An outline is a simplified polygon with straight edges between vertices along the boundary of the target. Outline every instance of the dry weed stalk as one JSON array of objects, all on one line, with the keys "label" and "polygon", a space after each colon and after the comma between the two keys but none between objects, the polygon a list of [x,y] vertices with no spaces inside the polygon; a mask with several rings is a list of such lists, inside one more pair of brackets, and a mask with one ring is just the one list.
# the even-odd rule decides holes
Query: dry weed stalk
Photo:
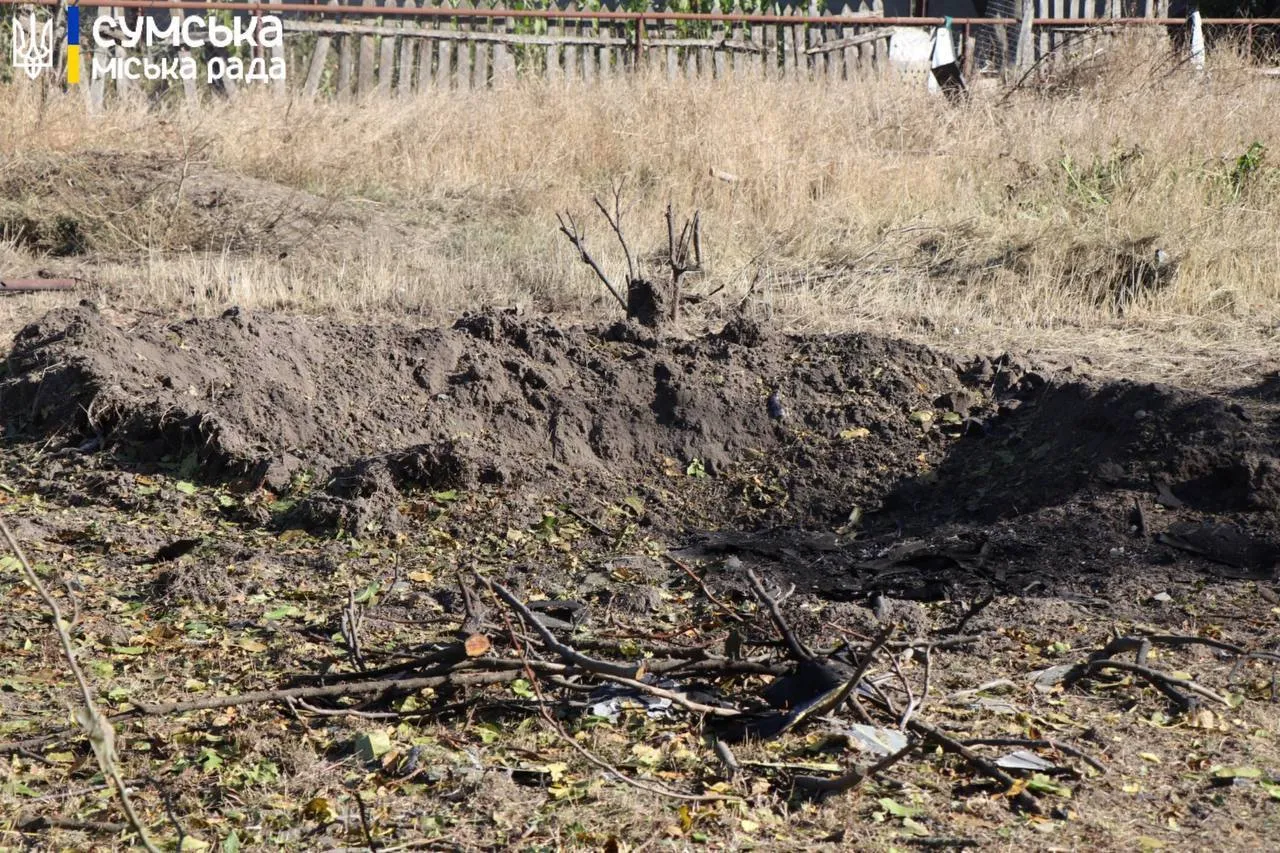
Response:
[{"label": "dry weed stalk", "polygon": [[[623,227],[622,194],[626,179],[612,184],[613,203],[612,210],[596,196],[591,201],[607,222],[621,247],[626,264],[625,297],[585,246],[586,234],[569,211],[556,214],[560,232],[566,236],[584,264],[590,268],[622,307],[628,317],[647,322],[657,321],[661,303],[670,301],[667,320],[678,321],[681,301],[697,302],[707,297],[687,296],[682,293],[682,280],[687,274],[704,272],[701,239],[701,212],[696,210],[691,219],[686,219],[677,236],[672,204],[668,201],[664,215],[667,242],[666,263],[671,278],[667,294],[658,294],[647,279],[637,273],[635,259]],[[723,288],[717,288],[711,295]]]},{"label": "dry weed stalk", "polygon": [[159,853],[136,812],[117,763],[114,728],[97,707],[87,679],[76,657],[68,627],[58,604],[32,567],[6,522],[0,518],[0,529],[26,580],[37,592],[50,612],[54,630],[59,639],[65,659],[75,679],[80,695],[82,706],[75,710],[75,719],[85,731],[102,772],[114,787],[129,824],[137,834],[141,845],[150,853]]}]

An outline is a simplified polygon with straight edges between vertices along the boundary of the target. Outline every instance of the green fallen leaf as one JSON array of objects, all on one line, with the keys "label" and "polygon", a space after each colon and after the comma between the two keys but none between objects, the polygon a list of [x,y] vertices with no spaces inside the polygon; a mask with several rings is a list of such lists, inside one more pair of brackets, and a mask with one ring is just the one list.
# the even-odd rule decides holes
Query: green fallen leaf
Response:
[{"label": "green fallen leaf", "polygon": [[908,816],[902,819],[902,823],[903,827],[914,835],[919,836],[926,836],[930,834],[928,829],[913,818]]},{"label": "green fallen leaf", "polygon": [[224,762],[219,754],[213,748],[204,747],[197,758],[200,768],[206,772],[211,772],[222,766]]},{"label": "green fallen leaf", "polygon": [[1045,774],[1036,773],[1028,781],[1026,787],[1029,791],[1039,794],[1047,794],[1067,798],[1072,797],[1072,790],[1068,787],[1056,782]]},{"label": "green fallen leaf", "polygon": [[1255,767],[1241,766],[1216,766],[1210,770],[1215,778],[1224,779],[1260,779],[1263,775],[1261,770]]},{"label": "green fallen leaf", "polygon": [[390,735],[384,731],[375,731],[360,734],[355,740],[356,752],[362,760],[368,762],[375,761],[392,749]]},{"label": "green fallen leaf", "polygon": [[927,427],[933,421],[934,417],[933,412],[927,410],[913,411],[909,415],[909,420],[914,423],[923,427]]},{"label": "green fallen leaf", "polygon": [[501,730],[496,724],[490,723],[480,723],[471,728],[479,737],[482,743],[487,744],[491,744],[497,741],[501,735]]},{"label": "green fallen leaf", "polygon": [[458,500],[459,494],[457,488],[448,490],[433,492],[431,498],[437,502],[444,503],[452,502]]},{"label": "green fallen leaf", "polygon": [[355,603],[364,603],[369,602],[380,589],[380,583],[376,580],[371,582],[359,593],[355,595],[354,599]]},{"label": "green fallen leaf", "polygon": [[516,679],[511,682],[510,689],[516,695],[522,698],[530,699],[535,698],[535,694],[531,687],[530,683],[524,679]]},{"label": "green fallen leaf", "polygon": [[878,804],[887,812],[895,817],[904,818],[913,817],[919,813],[918,809],[902,805],[893,799],[886,797],[878,799]]},{"label": "green fallen leaf", "polygon": [[222,853],[239,853],[240,849],[240,841],[234,828],[223,841],[221,845],[221,849]]},{"label": "green fallen leaf", "polygon": [[268,620],[277,620],[289,617],[302,615],[301,609],[294,605],[288,604],[273,609],[264,614],[264,618]]},{"label": "green fallen leaf", "polygon": [[109,678],[115,674],[115,669],[114,665],[107,661],[95,660],[86,661],[84,666],[91,671],[94,676],[98,678]]},{"label": "green fallen leaf", "polygon": [[702,460],[698,458],[694,458],[689,464],[686,469],[686,474],[691,477],[698,478],[703,478],[707,476],[705,466]]},{"label": "green fallen leaf", "polygon": [[1280,800],[1280,783],[1275,782],[1268,780],[1260,780],[1259,784],[1268,794],[1273,799]]},{"label": "green fallen leaf", "polygon": [[192,483],[184,480],[176,481],[173,487],[178,491],[187,495],[194,495],[197,490],[196,486]]}]

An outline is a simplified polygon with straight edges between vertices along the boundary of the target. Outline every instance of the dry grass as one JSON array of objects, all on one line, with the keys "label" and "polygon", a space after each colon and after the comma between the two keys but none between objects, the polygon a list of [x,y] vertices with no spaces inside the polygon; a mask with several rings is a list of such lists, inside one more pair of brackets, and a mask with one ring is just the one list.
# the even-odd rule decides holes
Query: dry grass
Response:
[{"label": "dry grass", "polygon": [[[715,311],[736,303],[758,276],[751,307],[799,330],[868,325],[959,347],[1032,347],[1051,355],[1098,348],[1105,369],[1201,374],[1230,351],[1234,370],[1258,360],[1280,323],[1280,228],[1280,173],[1269,150],[1254,170],[1236,168],[1254,141],[1274,149],[1280,128],[1274,105],[1280,81],[1257,78],[1227,55],[1219,55],[1206,83],[1161,59],[1110,60],[1065,92],[979,92],[961,109],[897,81],[870,81],[839,87],[766,82],[669,85],[658,79],[617,81],[589,89],[531,84],[487,93],[445,92],[358,106],[286,101],[265,94],[191,111],[124,106],[86,121],[81,99],[4,88],[0,154],[10,175],[39,162],[73,165],[101,150],[138,152],[167,169],[151,203],[113,207],[114,176],[95,174],[92,160],[53,202],[33,189],[27,206],[65,208],[84,221],[109,221],[82,258],[46,260],[14,245],[0,251],[4,270],[70,267],[99,283],[108,307],[213,312],[229,304],[344,313],[406,313],[439,319],[482,304],[513,304],[588,319],[610,315],[614,306],[555,230],[555,212],[571,209],[590,222],[590,244],[617,269],[620,255],[589,201],[625,178],[633,248],[650,255],[663,246],[662,207],[703,211],[710,267],[700,290],[726,285]],[[295,187],[341,208],[342,226],[310,241],[296,231],[282,261],[279,246],[191,245],[170,222],[189,188],[184,176],[204,171]],[[1114,291],[1137,280],[1157,246],[1178,260],[1178,274],[1128,302]],[[733,183],[711,176],[712,168],[738,177]],[[233,205],[218,215],[242,216]]]}]

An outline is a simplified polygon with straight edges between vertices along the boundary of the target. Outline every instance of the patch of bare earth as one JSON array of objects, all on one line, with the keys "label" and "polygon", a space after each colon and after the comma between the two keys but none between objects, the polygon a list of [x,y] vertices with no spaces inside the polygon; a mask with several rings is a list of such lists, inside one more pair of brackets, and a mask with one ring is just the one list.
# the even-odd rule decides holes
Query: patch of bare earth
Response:
[{"label": "patch of bare earth", "polygon": [[[587,329],[501,311],[471,314],[443,328],[357,324],[244,310],[182,323],[151,319],[121,329],[88,305],[49,314],[18,333],[0,380],[0,510],[67,606],[79,655],[116,728],[122,764],[150,832],[163,840],[312,849],[354,846],[711,848],[1264,848],[1275,833],[1280,774],[1275,695],[1280,415],[1274,378],[1222,392],[1093,377],[1015,357],[961,357],[871,334],[788,335],[744,318],[695,338],[625,323]],[[129,836],[79,734],[68,727],[69,677],[35,595],[6,562],[0,688],[6,843],[34,834],[67,846],[125,844]]]}]

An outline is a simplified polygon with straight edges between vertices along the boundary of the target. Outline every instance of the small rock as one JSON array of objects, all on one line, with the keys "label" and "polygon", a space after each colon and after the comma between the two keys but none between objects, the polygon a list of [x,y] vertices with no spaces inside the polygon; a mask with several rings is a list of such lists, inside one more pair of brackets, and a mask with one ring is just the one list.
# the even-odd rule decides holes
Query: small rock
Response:
[{"label": "small rock", "polygon": [[969,412],[980,400],[977,395],[965,390],[960,390],[941,395],[933,402],[937,408],[954,412],[963,417],[967,416]]},{"label": "small rock", "polygon": [[780,390],[776,389],[770,395],[767,402],[767,408],[768,414],[771,419],[780,421],[786,418],[786,409],[783,403],[782,396]]}]

